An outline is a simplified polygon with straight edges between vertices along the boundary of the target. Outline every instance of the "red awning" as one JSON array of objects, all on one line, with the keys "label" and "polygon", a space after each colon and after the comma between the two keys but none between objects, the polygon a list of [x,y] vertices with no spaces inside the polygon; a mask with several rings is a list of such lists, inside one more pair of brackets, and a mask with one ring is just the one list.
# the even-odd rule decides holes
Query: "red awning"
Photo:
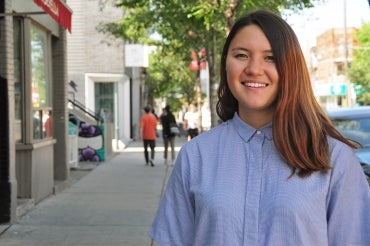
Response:
[{"label": "red awning", "polygon": [[34,0],[34,2],[38,5],[43,8],[43,10],[47,13],[56,21],[71,33],[71,23],[72,11],[63,1],[59,0]]}]

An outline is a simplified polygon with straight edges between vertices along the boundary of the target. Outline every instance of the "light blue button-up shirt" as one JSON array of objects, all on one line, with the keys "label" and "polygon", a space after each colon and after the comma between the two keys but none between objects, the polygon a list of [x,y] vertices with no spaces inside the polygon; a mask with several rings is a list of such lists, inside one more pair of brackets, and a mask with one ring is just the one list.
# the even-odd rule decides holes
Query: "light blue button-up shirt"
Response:
[{"label": "light blue button-up shirt", "polygon": [[289,178],[291,170],[280,156],[274,145],[271,124],[257,130],[249,126],[235,114],[234,118],[200,135],[184,145],[179,154],[151,229],[150,236],[161,245],[206,246],[272,245],[276,246],[299,245],[315,246],[336,245],[370,245],[370,190],[362,170],[351,148],[341,142],[329,137],[329,142],[333,169],[325,173],[317,172],[306,178],[300,178],[295,175]]}]

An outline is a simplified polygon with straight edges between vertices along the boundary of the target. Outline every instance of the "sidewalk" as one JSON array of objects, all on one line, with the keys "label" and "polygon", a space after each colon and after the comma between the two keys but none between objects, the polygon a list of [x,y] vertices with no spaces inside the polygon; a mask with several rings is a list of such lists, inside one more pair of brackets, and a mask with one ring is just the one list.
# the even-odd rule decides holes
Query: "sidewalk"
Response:
[{"label": "sidewalk", "polygon": [[[117,246],[146,246],[155,245],[148,236],[148,232],[158,206],[161,195],[173,167],[164,165],[162,139],[158,139],[156,148],[155,167],[145,166],[143,150],[141,141],[131,142],[122,152],[117,152],[108,160],[98,165],[85,175],[80,173],[81,177],[71,177],[71,186],[37,204],[14,224],[4,230],[0,237],[0,246],[57,246],[61,245],[76,246],[82,245]],[[187,139],[183,136],[176,138],[176,148],[177,152]],[[71,171],[71,176],[73,176],[75,171]]]}]

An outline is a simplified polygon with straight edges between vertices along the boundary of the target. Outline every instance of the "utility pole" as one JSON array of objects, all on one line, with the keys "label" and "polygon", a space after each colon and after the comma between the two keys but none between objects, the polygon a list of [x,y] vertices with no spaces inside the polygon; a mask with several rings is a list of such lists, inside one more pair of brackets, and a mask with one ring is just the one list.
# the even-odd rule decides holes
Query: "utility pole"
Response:
[{"label": "utility pole", "polygon": [[198,121],[198,125],[199,133],[203,132],[202,125],[202,98],[201,77],[201,70],[206,68],[206,63],[207,53],[205,48],[201,48],[199,52],[193,51],[191,53],[192,60],[189,66],[190,70],[192,71],[196,71],[197,74],[196,79],[195,89],[197,101]]},{"label": "utility pole", "polygon": [[351,96],[352,88],[351,83],[348,77],[348,46],[347,23],[347,5],[346,0],[343,0],[344,20],[344,46],[345,50],[344,65],[344,72],[346,87],[346,93],[347,103],[347,107],[352,107],[352,94]]}]

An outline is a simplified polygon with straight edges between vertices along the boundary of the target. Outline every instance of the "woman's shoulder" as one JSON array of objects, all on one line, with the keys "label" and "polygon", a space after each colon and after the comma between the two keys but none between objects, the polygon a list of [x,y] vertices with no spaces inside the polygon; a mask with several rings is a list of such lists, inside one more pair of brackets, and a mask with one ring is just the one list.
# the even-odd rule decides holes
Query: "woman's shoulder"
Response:
[{"label": "woman's shoulder", "polygon": [[202,136],[204,138],[210,138],[216,136],[218,136],[224,132],[226,132],[230,131],[230,126],[231,126],[229,121],[225,121],[227,122],[223,122],[216,126],[209,129],[210,130],[204,131],[201,135],[200,133],[199,137]]},{"label": "woman's shoulder", "polygon": [[337,139],[330,136],[327,137],[328,140],[329,148],[332,154],[338,153],[339,155],[343,150],[345,153],[349,153],[353,154],[354,153],[354,149],[353,148],[349,146],[345,143]]},{"label": "woman's shoulder", "polygon": [[331,158],[331,162],[332,168],[330,172],[331,181],[336,184],[340,183],[344,183],[347,188],[352,186],[354,190],[364,189],[368,189],[368,181],[366,180],[366,176],[356,155],[355,149],[340,141],[332,137],[328,137],[329,147]]},{"label": "woman's shoulder", "polygon": [[356,156],[355,151],[353,148],[339,140],[329,136],[328,139],[329,148],[331,159],[331,164],[334,170],[342,172],[344,172],[349,169],[353,168],[353,165],[356,165],[356,167],[360,167],[360,164]]},{"label": "woman's shoulder", "polygon": [[209,148],[213,145],[219,144],[219,142],[225,142],[225,136],[227,136],[231,137],[231,133],[232,129],[231,130],[230,125],[228,122],[224,122],[214,127],[209,130],[203,132],[188,142],[190,146],[194,146],[192,147],[199,146],[196,148],[203,147]]},{"label": "woman's shoulder", "polygon": [[217,157],[220,153],[220,149],[224,150],[230,146],[230,138],[233,138],[234,134],[228,129],[228,125],[224,123],[214,127],[207,131],[201,133],[187,142],[182,146],[178,156],[182,159],[185,164],[192,166],[198,166],[201,160],[207,160],[207,163],[214,163],[210,160]]}]

